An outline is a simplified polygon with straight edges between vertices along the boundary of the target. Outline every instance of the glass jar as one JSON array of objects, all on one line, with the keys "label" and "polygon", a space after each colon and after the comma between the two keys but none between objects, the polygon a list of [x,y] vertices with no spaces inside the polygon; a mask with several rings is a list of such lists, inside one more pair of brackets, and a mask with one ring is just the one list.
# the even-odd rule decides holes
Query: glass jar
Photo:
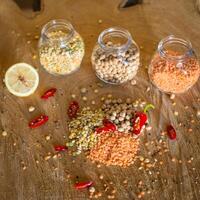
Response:
[{"label": "glass jar", "polygon": [[95,69],[97,77],[103,81],[107,83],[114,84],[119,84],[124,83],[132,79],[136,74],[140,63],[139,56],[140,58],[139,50],[138,46],[133,40],[130,33],[126,30],[122,28],[117,27],[113,27],[103,31],[99,36],[98,41],[93,50],[91,59],[94,70]]},{"label": "glass jar", "polygon": [[195,53],[190,42],[183,39],[173,36],[169,36],[160,41],[158,48],[151,61],[148,72],[151,82],[159,89],[164,92],[169,93],[182,93],[186,91],[194,85],[197,81],[200,73],[200,69],[198,61]]},{"label": "glass jar", "polygon": [[68,21],[60,19],[61,20],[53,20],[49,22],[42,28],[41,35],[39,42],[39,52],[40,62],[43,67],[50,73],[56,75],[64,75],[69,74],[75,71],[80,67],[84,54],[84,43],[80,35],[75,31],[73,27]]}]

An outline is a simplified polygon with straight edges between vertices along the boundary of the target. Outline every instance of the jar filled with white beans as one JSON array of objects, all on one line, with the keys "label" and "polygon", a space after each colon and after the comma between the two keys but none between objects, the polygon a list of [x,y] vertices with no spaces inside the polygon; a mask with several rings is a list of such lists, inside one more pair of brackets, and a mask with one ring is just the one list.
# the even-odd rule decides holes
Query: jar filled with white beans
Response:
[{"label": "jar filled with white beans", "polygon": [[113,27],[105,30],[99,35],[98,41],[93,50],[92,56],[91,61],[92,59],[92,64],[96,72],[97,77],[103,81],[107,83],[114,84],[121,84],[126,82],[132,79],[136,75],[140,62],[140,56],[139,49],[137,45],[132,38],[131,34],[126,30],[122,28],[117,27]]}]

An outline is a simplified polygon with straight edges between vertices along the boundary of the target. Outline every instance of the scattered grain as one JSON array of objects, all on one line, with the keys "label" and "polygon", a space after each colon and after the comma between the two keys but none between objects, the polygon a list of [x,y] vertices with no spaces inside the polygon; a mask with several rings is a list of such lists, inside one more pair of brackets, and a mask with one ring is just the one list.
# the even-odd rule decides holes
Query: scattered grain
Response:
[{"label": "scattered grain", "polygon": [[138,182],[139,183],[137,184],[141,186],[143,183],[143,181],[141,180]]},{"label": "scattered grain", "polygon": [[94,193],[95,191],[95,187],[91,186],[90,188],[89,186],[89,191],[90,193]]},{"label": "scattered grain", "polygon": [[87,91],[87,89],[85,88],[81,88],[81,93],[85,94]]},{"label": "scattered grain", "polygon": [[150,91],[150,87],[147,87],[146,92],[149,92]]},{"label": "scattered grain", "polygon": [[149,163],[150,161],[147,157],[144,161],[144,163]]},{"label": "scattered grain", "polygon": [[133,86],[137,84],[137,82],[134,78],[132,81],[131,79],[131,85],[133,85]]},{"label": "scattered grain", "polygon": [[34,106],[30,106],[28,110],[30,111],[28,112],[32,112],[36,109],[35,108]]},{"label": "scattered grain", "polygon": [[128,180],[126,179],[122,182],[125,184],[129,183],[128,182]]},{"label": "scattered grain", "polygon": [[90,103],[93,105],[97,104],[96,103],[94,100]]},{"label": "scattered grain", "polygon": [[146,130],[148,131],[152,130],[152,126],[146,126]]},{"label": "scattered grain", "polygon": [[144,161],[144,157],[140,156],[139,158],[141,162]]},{"label": "scattered grain", "polygon": [[34,54],[32,57],[32,58],[34,61],[37,57],[38,56]]},{"label": "scattered grain", "polygon": [[39,35],[35,35],[34,38],[36,40],[40,39],[39,38]]},{"label": "scattered grain", "polygon": [[53,154],[53,158],[56,159],[58,157],[56,153],[54,156]]},{"label": "scattered grain", "polygon": [[45,135],[45,138],[47,141],[51,139],[51,136],[47,135],[46,137]]},{"label": "scattered grain", "polygon": [[174,115],[177,116],[180,114],[176,111],[174,111]]},{"label": "scattered grain", "polygon": [[82,99],[83,101],[87,101],[87,97],[85,96],[83,96]]},{"label": "scattered grain", "polygon": [[114,199],[116,197],[113,195],[108,195],[108,197],[107,195],[108,199]]},{"label": "scattered grain", "polygon": [[189,127],[188,132],[192,132],[193,130],[194,129],[190,128]]},{"label": "scattered grain", "polygon": [[26,36],[29,36],[27,37],[31,36],[31,33],[27,32],[29,33],[26,33]]},{"label": "scattered grain", "polygon": [[145,192],[143,191],[141,191],[141,195],[144,196],[145,194]]},{"label": "scattered grain", "polygon": [[173,102],[172,105],[175,106],[176,104],[176,102]]},{"label": "scattered grain", "polygon": [[5,137],[8,135],[6,131],[5,130],[2,132],[2,136]]},{"label": "scattered grain", "polygon": [[49,155],[47,156],[44,157],[44,158],[46,161],[50,159],[52,157]]},{"label": "scattered grain", "polygon": [[117,192],[116,189],[114,189],[110,192],[113,194],[115,194]]},{"label": "scattered grain", "polygon": [[99,177],[100,180],[101,178],[101,180],[105,177],[101,174]]},{"label": "scattered grain", "polygon": [[102,166],[99,164],[97,164],[97,168],[100,168]]},{"label": "scattered grain", "polygon": [[100,24],[102,24],[103,21],[101,20],[103,19],[99,19],[98,22]]},{"label": "scattered grain", "polygon": [[73,94],[70,96],[74,99],[77,97],[75,96],[77,95]]},{"label": "scattered grain", "polygon": [[100,90],[96,89],[95,88],[94,93],[98,93],[99,91]]},{"label": "scattered grain", "polygon": [[171,94],[170,97],[171,100],[175,99],[175,94]]},{"label": "scattered grain", "polygon": [[171,160],[172,162],[176,162],[176,158],[172,158]]}]

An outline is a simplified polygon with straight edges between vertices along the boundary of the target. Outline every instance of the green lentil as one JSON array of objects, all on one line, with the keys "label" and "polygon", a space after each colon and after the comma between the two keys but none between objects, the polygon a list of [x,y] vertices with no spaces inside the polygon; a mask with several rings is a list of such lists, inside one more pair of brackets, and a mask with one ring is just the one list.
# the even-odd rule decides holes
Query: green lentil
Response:
[{"label": "green lentil", "polygon": [[93,111],[89,108],[83,108],[83,110],[79,113],[78,114],[77,118],[73,120],[69,123],[69,130],[70,134],[69,136],[70,142],[66,144],[68,145],[66,146],[75,146],[76,148],[76,152],[72,155],[75,155],[80,154],[83,150],[86,151],[93,147],[96,143],[98,138],[97,134],[94,133],[95,128],[101,126],[102,126],[102,122],[104,117],[104,114],[102,110],[101,109],[94,111]]}]

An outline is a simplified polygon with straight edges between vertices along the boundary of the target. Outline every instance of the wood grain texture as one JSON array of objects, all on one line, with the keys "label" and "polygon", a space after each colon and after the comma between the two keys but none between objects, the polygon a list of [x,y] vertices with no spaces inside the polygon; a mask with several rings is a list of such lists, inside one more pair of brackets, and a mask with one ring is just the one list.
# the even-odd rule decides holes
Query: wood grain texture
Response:
[{"label": "wood grain texture", "polygon": [[[149,62],[159,40],[168,35],[173,34],[190,40],[199,56],[200,32],[200,16],[196,9],[192,0],[181,0],[177,1],[171,0],[147,0],[141,5],[119,10],[118,5],[122,2],[118,0],[109,1],[103,0],[86,0],[78,0],[74,1],[68,0],[44,0],[42,12],[32,19],[27,18],[12,0],[1,0],[0,7],[0,64],[1,68],[0,75],[1,79],[0,88],[0,130],[6,130],[8,134],[5,138],[0,134],[0,200],[89,200],[88,191],[75,191],[73,185],[76,180],[93,179],[97,191],[104,191],[104,185],[113,182],[113,187],[117,189],[116,200],[136,200],[139,192],[138,182],[142,180],[145,186],[151,193],[145,195],[142,199],[155,200],[200,200],[200,141],[199,137],[200,131],[200,125],[196,113],[200,106],[199,98],[200,80],[193,88],[183,95],[178,95],[175,100],[177,106],[173,106],[169,96],[160,92],[149,83],[146,66]],[[100,102],[100,96],[111,93],[117,96],[125,97],[129,96],[134,99],[141,98],[156,105],[156,110],[150,113],[150,118],[153,128],[151,132],[144,134],[141,138],[141,149],[139,154],[152,160],[157,159],[158,163],[155,168],[148,170],[139,170],[139,162],[127,169],[121,169],[117,167],[105,167],[97,168],[96,165],[85,159],[84,155],[74,158],[64,153],[57,159],[51,158],[47,161],[43,159],[49,152],[54,156],[53,145],[67,142],[67,126],[66,111],[71,93],[76,94],[81,102],[80,87],[89,87],[88,104],[93,99]],[[91,52],[100,32],[111,26],[122,26],[130,31],[134,39],[141,47],[142,64],[136,77],[137,85],[132,87],[130,83],[120,86],[114,86],[104,85],[96,96],[93,91],[98,81],[93,72],[90,61]],[[37,53],[37,40],[32,39],[39,34],[41,28],[49,19],[62,18],[70,20],[75,28],[83,37],[86,45],[86,54],[80,70],[72,75],[63,77],[55,77],[46,73],[39,65],[38,59],[34,60],[32,56]],[[6,69],[15,62],[27,62],[37,67],[40,75],[40,84],[36,93],[28,98],[19,98],[12,95],[8,92],[3,83],[3,79]],[[169,152],[157,154],[161,130],[165,130],[166,123],[171,123],[176,127],[178,136],[176,141],[170,141],[166,138],[164,139]],[[51,118],[45,126],[31,131],[27,126],[28,121],[41,113],[45,113]],[[56,97],[45,101],[40,100],[40,96],[44,90],[53,86],[59,89]],[[27,112],[30,105],[35,106],[36,110],[32,113]],[[102,199],[107,199],[108,192],[102,192]],[[45,135],[51,135],[51,140],[45,141]],[[178,118],[173,114],[175,110],[179,112]],[[104,174],[104,180],[99,179],[100,174]],[[195,158],[191,163],[187,162],[191,157]],[[104,22],[101,24],[97,23],[100,18]],[[173,157],[177,158],[175,162],[170,161]],[[145,91],[150,85],[150,93]],[[147,141],[151,144],[145,147]],[[32,36],[26,36],[29,32]],[[127,184],[123,183],[126,178]],[[181,121],[182,126],[178,126]],[[192,128],[192,132],[187,131]],[[67,178],[70,173],[71,178]],[[26,43],[30,40],[31,44]],[[185,106],[189,107],[186,111]],[[191,123],[192,118],[195,122]]]},{"label": "wood grain texture", "polygon": [[199,12],[200,12],[200,0],[196,0],[196,5]]}]

